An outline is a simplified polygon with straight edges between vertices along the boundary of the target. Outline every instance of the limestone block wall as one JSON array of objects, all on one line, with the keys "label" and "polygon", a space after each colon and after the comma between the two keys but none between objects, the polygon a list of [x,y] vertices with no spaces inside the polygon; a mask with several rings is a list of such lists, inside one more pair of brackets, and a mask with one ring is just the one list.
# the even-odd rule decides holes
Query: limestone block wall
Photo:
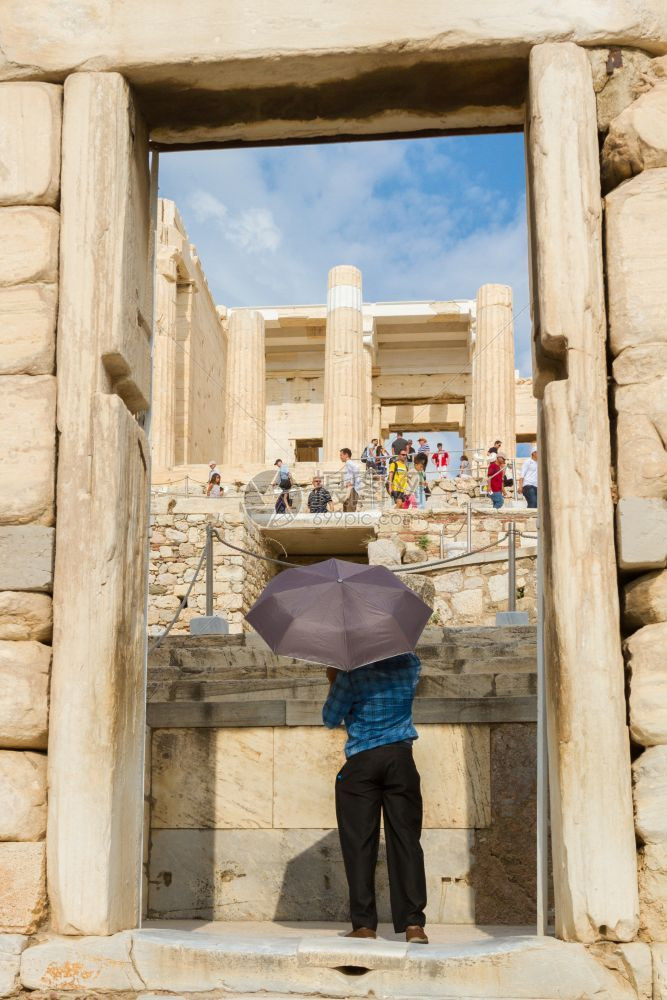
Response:
[{"label": "limestone block wall", "polygon": [[[154,729],[152,737],[151,830],[148,916],[193,919],[250,920],[348,920],[347,889],[338,842],[333,791],[335,776],[343,762],[344,732],[309,726],[228,728],[224,729]],[[420,725],[414,756],[420,770],[425,807],[423,843],[426,859],[429,921],[451,923],[530,921],[534,910],[534,861],[530,831],[534,827],[535,731],[533,724],[481,725]],[[386,859],[382,840],[377,876],[380,921],[390,920]],[[509,772],[522,777],[508,788]],[[510,847],[514,823],[514,851]]]},{"label": "limestone block wall", "polygon": [[[233,544],[243,548],[268,554],[259,529],[244,517],[239,504],[220,512],[220,500],[204,498],[179,499],[177,512],[173,511],[174,501],[164,497],[153,500],[151,519],[148,626],[150,634],[159,634],[171,619],[190,583],[206,540],[206,524],[211,523]],[[273,573],[272,565],[234,552],[214,540],[214,614],[220,614],[228,620],[231,634],[241,632],[244,626],[244,615]],[[205,563],[184,609],[172,630],[173,634],[188,632],[191,618],[205,613]]]},{"label": "limestone block wall", "polygon": [[635,826],[639,847],[640,934],[648,940],[667,941],[667,658],[664,651],[667,634],[667,340],[664,305],[667,292],[667,79],[667,58],[643,59],[639,65],[634,59],[627,66],[624,99],[615,103],[603,149],[603,173],[608,189],[606,200],[606,271],[609,307],[609,346],[611,357],[612,428],[618,505],[616,515],[624,649],[629,692],[629,719],[633,750],[633,778]]},{"label": "limestone block wall", "polygon": [[[279,457],[294,461],[294,441],[298,439],[322,438],[323,428],[323,376],[310,377],[268,377],[266,384],[266,457],[269,464]],[[248,456],[248,460],[255,461],[255,457]]]},{"label": "limestone block wall", "polygon": [[60,147],[62,114],[62,86],[36,82],[0,83],[0,352],[0,482],[0,774],[0,932],[25,934],[34,931],[46,915],[45,856],[47,779],[46,770],[51,655],[56,443],[56,390],[55,359],[59,264]]}]

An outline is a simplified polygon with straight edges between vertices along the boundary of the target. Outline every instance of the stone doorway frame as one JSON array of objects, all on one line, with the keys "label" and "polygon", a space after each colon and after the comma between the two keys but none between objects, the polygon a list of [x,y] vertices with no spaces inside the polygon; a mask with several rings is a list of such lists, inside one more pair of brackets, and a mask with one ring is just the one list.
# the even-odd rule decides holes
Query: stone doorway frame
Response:
[{"label": "stone doorway frame", "polygon": [[[139,924],[145,647],[144,622],[136,612],[145,596],[145,546],[150,462],[146,435],[131,414],[142,411],[150,394],[151,277],[146,278],[148,199],[148,136],[135,96],[121,74],[74,72],[66,78],[63,131],[61,308],[58,332],[58,514],[56,543],[54,651],[49,752],[48,884],[54,931],[73,934],[109,934]],[[600,225],[601,207],[595,100],[586,50],[570,42],[535,44],[528,61],[526,140],[536,391],[540,398],[540,430],[546,686],[543,704],[548,733],[557,935],[570,940],[632,940],[637,930],[637,879],[609,478],[610,450],[606,396],[605,315]],[[414,134],[414,118],[406,113],[392,118],[391,136]],[[264,141],[291,141],[289,135],[266,120]],[[520,109],[525,95],[525,77],[519,72],[512,83]],[[497,119],[478,110],[475,127],[497,128]],[[103,587],[91,587],[105,567]],[[465,67],[457,84],[465,91]]]}]

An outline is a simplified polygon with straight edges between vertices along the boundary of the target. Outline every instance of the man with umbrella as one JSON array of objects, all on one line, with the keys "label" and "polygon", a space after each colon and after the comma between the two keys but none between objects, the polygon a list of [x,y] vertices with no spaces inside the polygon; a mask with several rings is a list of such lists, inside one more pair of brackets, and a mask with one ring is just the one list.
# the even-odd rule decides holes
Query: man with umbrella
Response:
[{"label": "man with umbrella", "polygon": [[376,938],[375,872],[383,813],[393,922],[396,933],[405,932],[407,942],[429,943],[425,931],[426,882],[421,844],[422,804],[419,775],[412,756],[412,742],[418,735],[412,723],[412,705],[422,665],[412,651],[433,610],[384,566],[368,566],[331,559],[315,564],[286,570],[274,577],[245,617],[276,653],[326,664],[330,690],[323,708],[323,722],[332,729],[344,722],[349,736],[345,748],[347,761],[336,777],[335,794],[340,840],[349,889],[352,929],[348,937]]},{"label": "man with umbrella", "polygon": [[419,775],[413,758],[412,741],[419,737],[412,721],[412,704],[420,673],[420,661],[416,655],[409,653],[388,658],[346,673],[329,667],[326,674],[332,686],[323,708],[323,722],[329,728],[335,728],[344,720],[348,735],[345,749],[346,763],[336,776],[335,793],[338,828],[349,889],[352,929],[348,937],[375,938],[377,925],[375,893],[375,875],[380,833],[380,817],[383,812],[392,914],[395,932],[405,932],[407,942],[429,943],[425,932],[426,885],[423,853],[420,842],[422,819],[422,801]]}]

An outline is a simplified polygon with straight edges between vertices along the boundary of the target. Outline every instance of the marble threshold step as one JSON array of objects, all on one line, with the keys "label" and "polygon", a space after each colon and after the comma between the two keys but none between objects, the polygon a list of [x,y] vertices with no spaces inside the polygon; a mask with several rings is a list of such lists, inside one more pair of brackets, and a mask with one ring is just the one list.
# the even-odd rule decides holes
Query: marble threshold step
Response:
[{"label": "marble threshold step", "polygon": [[152,921],[141,929],[98,938],[53,937],[27,948],[22,954],[20,978],[23,989],[55,992],[58,997],[85,992],[85,996],[116,993],[147,998],[154,990],[174,997],[202,993],[217,996],[261,993],[267,1000],[278,995],[339,998],[487,1000],[636,1000],[638,993],[635,971],[642,965],[643,951],[633,959],[632,948],[648,950],[647,945],[610,945],[593,953],[581,945],[533,935],[528,928],[449,926],[430,926],[431,945],[407,944],[383,926],[376,941],[346,939],[343,935],[347,928],[337,924],[302,925]]}]

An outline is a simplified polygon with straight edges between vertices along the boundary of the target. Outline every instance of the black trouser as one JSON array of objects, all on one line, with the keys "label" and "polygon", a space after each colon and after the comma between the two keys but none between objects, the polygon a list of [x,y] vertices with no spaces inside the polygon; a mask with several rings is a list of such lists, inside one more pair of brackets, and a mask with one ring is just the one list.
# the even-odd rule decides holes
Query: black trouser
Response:
[{"label": "black trouser", "polygon": [[422,819],[422,801],[419,776],[409,743],[393,743],[361,752],[350,757],[336,777],[336,811],[341,845],[350,894],[351,921],[354,929],[361,927],[376,929],[375,871],[378,853],[381,809],[383,813],[392,915],[395,932],[403,932],[408,925],[425,925],[426,887],[423,853],[420,843]]}]

